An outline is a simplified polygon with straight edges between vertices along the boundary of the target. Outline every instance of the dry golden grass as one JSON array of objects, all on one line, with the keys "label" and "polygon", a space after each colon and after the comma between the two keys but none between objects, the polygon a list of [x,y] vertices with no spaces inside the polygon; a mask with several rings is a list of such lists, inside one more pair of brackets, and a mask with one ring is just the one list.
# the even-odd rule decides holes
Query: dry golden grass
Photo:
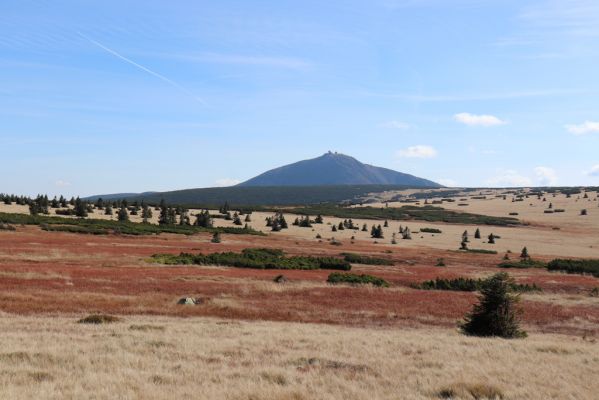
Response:
[{"label": "dry golden grass", "polygon": [[127,317],[108,325],[77,324],[78,317],[25,317],[4,315],[0,322],[2,345],[0,352],[0,399],[60,398],[227,399],[434,399],[443,398],[566,399],[595,400],[599,385],[599,346],[591,341],[567,336],[534,334],[523,340],[480,339],[462,336],[454,331],[430,329],[395,330],[371,328],[353,328],[306,324],[231,321],[212,319]]}]

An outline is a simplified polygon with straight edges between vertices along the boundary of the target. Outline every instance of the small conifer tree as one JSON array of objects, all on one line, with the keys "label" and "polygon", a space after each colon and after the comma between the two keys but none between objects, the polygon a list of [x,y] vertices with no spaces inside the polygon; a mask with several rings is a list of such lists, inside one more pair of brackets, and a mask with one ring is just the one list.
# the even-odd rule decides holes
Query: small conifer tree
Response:
[{"label": "small conifer tree", "polygon": [[518,315],[521,312],[516,307],[519,297],[511,293],[511,288],[514,283],[507,273],[498,273],[487,280],[481,290],[481,294],[479,298],[479,303],[474,306],[472,311],[466,316],[465,320],[460,326],[463,333],[474,336],[512,338],[519,338],[526,337],[526,332],[520,329]]},{"label": "small conifer tree", "polygon": [[121,207],[118,212],[117,215],[117,217],[118,221],[123,222],[129,221],[129,215],[128,211],[126,207]]}]

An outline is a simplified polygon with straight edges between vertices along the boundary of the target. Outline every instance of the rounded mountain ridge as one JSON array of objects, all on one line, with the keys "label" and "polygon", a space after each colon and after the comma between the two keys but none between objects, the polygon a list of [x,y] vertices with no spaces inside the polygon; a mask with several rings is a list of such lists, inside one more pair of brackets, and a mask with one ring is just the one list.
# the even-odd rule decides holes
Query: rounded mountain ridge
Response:
[{"label": "rounded mountain ridge", "polygon": [[415,187],[439,187],[442,186],[432,181],[389,169],[365,164],[350,156],[339,153],[328,152],[319,157],[290,164],[267,171],[238,185],[239,186],[300,186],[323,185],[368,185],[372,184],[393,185],[403,185]]}]

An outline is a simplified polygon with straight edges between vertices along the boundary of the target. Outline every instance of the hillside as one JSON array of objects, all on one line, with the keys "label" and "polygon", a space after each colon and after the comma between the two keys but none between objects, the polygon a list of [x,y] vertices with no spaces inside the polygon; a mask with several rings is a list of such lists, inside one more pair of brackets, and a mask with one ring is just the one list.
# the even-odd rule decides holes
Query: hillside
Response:
[{"label": "hillside", "polygon": [[388,169],[365,164],[352,157],[338,153],[329,152],[321,156],[313,159],[305,160],[273,169],[239,184],[238,186],[300,186],[323,185],[399,185],[413,187],[442,187],[438,184],[422,178]]},{"label": "hillside", "polygon": [[85,199],[94,201],[99,197],[112,200],[122,198],[139,201],[144,200],[150,203],[159,203],[163,198],[168,204],[211,206],[220,206],[226,201],[233,205],[242,206],[253,206],[262,205],[266,206],[279,205],[283,206],[290,205],[308,205],[329,202],[337,203],[348,200],[356,201],[370,193],[379,193],[385,191],[406,189],[406,186],[394,185],[325,185],[323,186],[271,186],[265,187],[250,186],[244,187],[240,186],[209,188],[201,188],[161,192],[152,192],[121,196],[114,194],[105,196],[95,195]]}]

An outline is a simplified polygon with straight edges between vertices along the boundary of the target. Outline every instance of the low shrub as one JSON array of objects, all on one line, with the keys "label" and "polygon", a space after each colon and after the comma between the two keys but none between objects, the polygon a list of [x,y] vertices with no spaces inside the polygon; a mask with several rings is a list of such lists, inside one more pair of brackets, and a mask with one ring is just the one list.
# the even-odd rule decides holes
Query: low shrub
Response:
[{"label": "low shrub", "polygon": [[546,264],[540,261],[536,261],[531,259],[522,259],[518,261],[506,261],[499,264],[498,267],[507,269],[514,268],[518,269],[537,268],[545,268]]},{"label": "low shrub", "polygon": [[328,278],[327,282],[332,284],[347,283],[356,285],[361,284],[369,284],[380,287],[389,287],[388,282],[381,278],[375,276],[364,274],[338,273],[331,273]]},{"label": "low shrub", "polygon": [[79,320],[78,319],[78,323],[87,324],[103,324],[112,323],[120,321],[121,320],[117,317],[113,316],[104,314],[93,314]]},{"label": "low shrub", "polygon": [[439,229],[435,228],[421,228],[420,231],[422,233],[427,233],[440,234],[443,232]]},{"label": "low shrub", "polygon": [[129,330],[138,331],[145,331],[143,332],[152,331],[164,331],[166,327],[162,326],[158,326],[154,325],[144,324],[136,325],[138,324],[134,324],[129,326]]},{"label": "low shrub", "polygon": [[[457,291],[471,292],[483,290],[489,282],[491,278],[483,279],[475,279],[460,277],[459,278],[449,279],[436,278],[436,279],[423,282],[419,284],[412,285],[413,288],[424,290],[434,290]],[[518,284],[514,282],[509,282],[510,290],[517,292],[528,292],[543,291],[535,284],[531,285],[527,284]]]},{"label": "low shrub", "polygon": [[0,230],[11,231],[16,231],[16,228],[13,226],[9,224],[0,223]]},{"label": "low shrub", "polygon": [[366,256],[353,253],[341,253],[342,256],[344,256],[344,260],[350,263],[362,264],[369,265],[386,265],[388,266],[393,265],[393,261],[385,258],[382,258]]},{"label": "low shrub", "polygon": [[323,257],[297,256],[287,257],[282,250],[276,249],[263,249],[245,249],[240,253],[229,252],[206,254],[198,254],[182,253],[178,255],[166,254],[156,254],[151,257],[151,261],[169,265],[213,265],[228,266],[240,268],[267,269],[290,269],[311,270],[320,269],[341,270],[350,271],[351,265],[345,260],[333,257]]},{"label": "low shrub", "polygon": [[547,264],[547,269],[550,271],[562,271],[571,274],[589,274],[599,278],[599,259],[574,260],[570,259],[555,259]]},{"label": "low shrub", "polygon": [[429,205],[422,206],[410,205],[399,207],[378,208],[372,207],[342,207],[331,204],[324,204],[305,207],[291,208],[288,212],[303,215],[324,215],[339,218],[390,220],[417,220],[426,221],[432,223],[438,222],[464,224],[487,225],[507,226],[520,225],[523,223],[517,219],[506,217],[496,217],[460,212]]},{"label": "low shrub", "polygon": [[46,231],[57,232],[65,232],[81,234],[106,235],[110,233],[110,231],[106,229],[103,229],[91,226],[65,225],[50,225],[44,224],[40,226],[42,230]]},{"label": "low shrub", "polygon": [[471,249],[465,248],[467,249],[460,249],[459,251],[470,253],[487,254],[498,254],[498,252],[494,250],[478,249]]},{"label": "low shrub", "polygon": [[437,396],[442,399],[464,399],[487,400],[499,400],[504,399],[504,394],[500,389],[494,386],[483,383],[469,384],[460,382],[443,387],[437,392]]}]

